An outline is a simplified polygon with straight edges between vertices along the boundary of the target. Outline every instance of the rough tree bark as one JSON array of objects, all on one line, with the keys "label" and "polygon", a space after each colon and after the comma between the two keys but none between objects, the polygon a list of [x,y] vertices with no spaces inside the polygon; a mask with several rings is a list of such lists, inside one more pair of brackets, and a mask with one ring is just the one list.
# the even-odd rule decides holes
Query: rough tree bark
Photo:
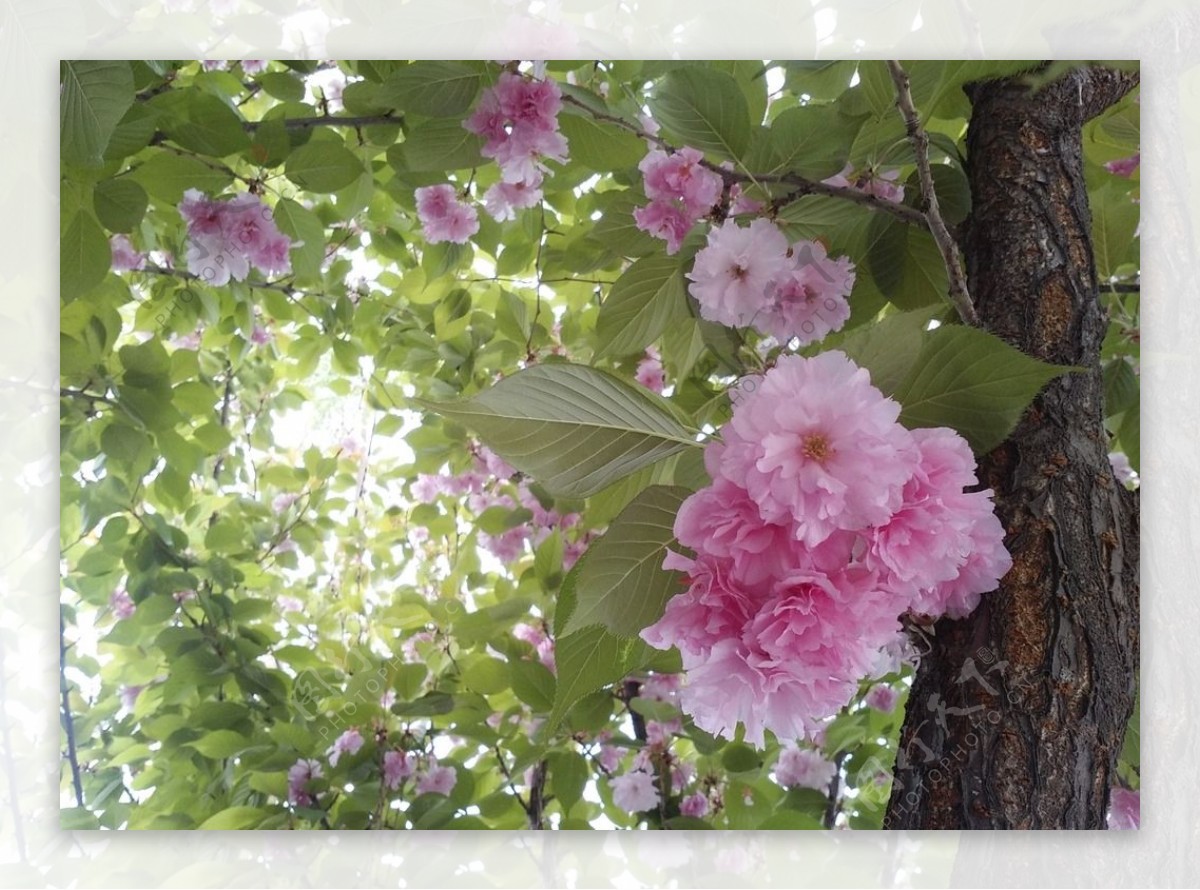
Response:
[{"label": "rough tree bark", "polygon": [[983,326],[1032,357],[1085,369],[1048,384],[1009,439],[980,461],[981,481],[993,490],[1015,566],[972,615],[961,621],[941,620],[934,626],[911,691],[885,827],[919,829],[1103,829],[1110,785],[1134,701],[1139,629],[1137,498],[1115,481],[1107,457],[1099,353],[1108,322],[1098,300],[1082,160],[1081,125],[1127,93],[1137,82],[1137,75],[1095,67],[1071,71],[1037,93],[1015,81],[989,81],[968,89],[973,107],[967,142],[973,209],[962,238],[971,293]]}]

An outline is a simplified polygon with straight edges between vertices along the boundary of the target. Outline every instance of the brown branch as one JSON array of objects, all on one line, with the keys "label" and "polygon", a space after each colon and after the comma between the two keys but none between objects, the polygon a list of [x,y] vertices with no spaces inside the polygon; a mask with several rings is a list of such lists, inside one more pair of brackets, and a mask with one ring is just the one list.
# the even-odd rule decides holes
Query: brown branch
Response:
[{"label": "brown branch", "polygon": [[[311,129],[323,126],[342,126],[356,128],[377,124],[392,123],[401,124],[404,117],[387,112],[382,114],[372,115],[348,116],[323,115],[309,118],[284,119],[280,121],[286,130],[300,130]],[[243,130],[253,133],[261,126],[275,121],[271,120],[243,122]]]},{"label": "brown branch", "polygon": [[66,664],[67,646],[65,640],[65,621],[60,607],[60,684],[62,719],[67,741],[67,758],[70,765],[73,785],[77,807],[84,808],[84,800],[80,768],[78,762],[73,720],[69,699],[69,687],[66,677]]},{"label": "brown branch", "polygon": [[958,254],[958,248],[941,214],[933,182],[928,150],[929,146],[928,137],[920,123],[912,98],[909,77],[898,61],[889,60],[887,64],[896,89],[897,105],[906,125],[908,137],[914,148],[918,178],[920,182],[925,220],[942,257],[949,279],[948,297],[964,323],[979,327],[979,318],[968,291],[966,279]]}]

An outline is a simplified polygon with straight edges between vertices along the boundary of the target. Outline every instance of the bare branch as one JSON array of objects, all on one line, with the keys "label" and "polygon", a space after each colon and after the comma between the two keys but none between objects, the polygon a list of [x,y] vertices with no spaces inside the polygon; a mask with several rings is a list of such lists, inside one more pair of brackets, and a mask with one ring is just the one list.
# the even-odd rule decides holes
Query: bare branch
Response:
[{"label": "bare branch", "polygon": [[65,640],[65,622],[60,607],[60,684],[62,719],[67,745],[66,755],[71,769],[72,780],[77,806],[83,808],[84,800],[80,768],[78,762],[73,719],[69,698],[69,687],[66,677],[66,662],[67,646]]},{"label": "bare branch", "polygon": [[957,246],[941,214],[933,182],[928,149],[928,137],[921,125],[912,98],[909,77],[898,61],[889,60],[887,64],[896,90],[898,107],[905,123],[909,139],[913,146],[919,182],[921,186],[924,217],[941,255],[948,275],[949,285],[949,298],[964,323],[979,327],[979,318],[969,294],[965,275],[959,258]]}]

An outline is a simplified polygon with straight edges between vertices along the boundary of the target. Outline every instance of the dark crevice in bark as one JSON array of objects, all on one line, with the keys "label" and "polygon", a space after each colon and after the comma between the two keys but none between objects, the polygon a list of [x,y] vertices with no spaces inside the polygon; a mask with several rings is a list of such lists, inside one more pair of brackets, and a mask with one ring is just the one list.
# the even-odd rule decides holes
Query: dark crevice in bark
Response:
[{"label": "dark crevice in bark", "polygon": [[963,239],[970,290],[983,326],[1031,356],[1084,369],[1057,379],[1043,390],[1009,439],[980,461],[980,480],[993,491],[1015,566],[972,615],[960,621],[941,620],[913,683],[885,827],[958,829],[1103,828],[1109,788],[1134,700],[1139,628],[1137,498],[1116,482],[1108,463],[1099,354],[1107,322],[1098,300],[1082,159],[1081,126],[1136,85],[1136,75],[1091,67],[1070,72],[1037,93],[1008,80],[976,84],[969,90],[973,111],[967,142],[973,209]]}]

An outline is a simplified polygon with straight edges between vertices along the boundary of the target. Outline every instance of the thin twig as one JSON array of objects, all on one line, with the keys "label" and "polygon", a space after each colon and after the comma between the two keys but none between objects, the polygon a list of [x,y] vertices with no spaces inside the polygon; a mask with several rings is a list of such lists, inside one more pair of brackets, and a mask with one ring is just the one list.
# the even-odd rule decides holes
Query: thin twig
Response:
[{"label": "thin twig", "polygon": [[835,756],[834,763],[836,768],[828,790],[828,796],[829,800],[824,815],[823,824],[826,829],[833,829],[836,824],[837,816],[841,809],[841,778],[840,774],[842,765],[847,757],[847,752],[843,752]]},{"label": "thin twig", "polygon": [[67,648],[65,640],[65,621],[60,607],[60,685],[62,716],[67,743],[67,757],[71,768],[72,780],[77,806],[83,809],[84,801],[80,768],[78,762],[73,720],[69,699],[69,687],[66,675],[66,662]]},{"label": "thin twig", "polygon": [[906,126],[908,137],[914,148],[918,178],[921,186],[924,217],[941,255],[948,274],[949,288],[948,296],[964,323],[979,327],[980,321],[968,291],[966,279],[959,259],[957,246],[941,214],[933,182],[928,149],[928,137],[921,125],[912,98],[909,77],[898,61],[888,60],[887,64],[896,90],[898,107]]}]

